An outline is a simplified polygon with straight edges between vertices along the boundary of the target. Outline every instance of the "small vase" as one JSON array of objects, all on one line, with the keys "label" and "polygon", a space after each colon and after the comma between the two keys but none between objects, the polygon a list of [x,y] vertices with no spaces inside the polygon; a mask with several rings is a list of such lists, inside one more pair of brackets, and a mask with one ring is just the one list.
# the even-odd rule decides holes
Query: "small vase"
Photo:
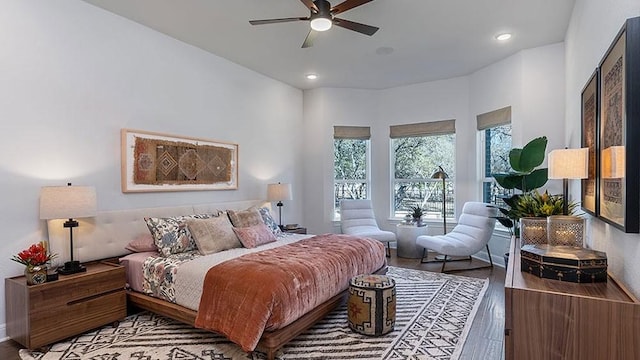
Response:
[{"label": "small vase", "polygon": [[47,270],[46,266],[42,265],[43,266],[27,266],[24,271],[24,273],[28,285],[35,285],[45,283],[47,278]]}]

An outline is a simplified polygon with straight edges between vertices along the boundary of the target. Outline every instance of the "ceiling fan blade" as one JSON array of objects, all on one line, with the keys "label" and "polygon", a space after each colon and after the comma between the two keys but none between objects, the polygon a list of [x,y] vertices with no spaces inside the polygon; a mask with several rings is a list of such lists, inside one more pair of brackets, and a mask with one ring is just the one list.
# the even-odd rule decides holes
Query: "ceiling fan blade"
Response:
[{"label": "ceiling fan blade", "polygon": [[268,24],[279,23],[297,21],[302,21],[309,20],[309,17],[292,17],[290,18],[269,19],[261,20],[251,20],[248,22],[252,25],[259,25]]},{"label": "ceiling fan blade", "polygon": [[313,46],[313,43],[318,33],[317,31],[311,30],[310,30],[302,45],[302,48],[307,48]]},{"label": "ceiling fan blade", "polygon": [[372,1],[374,0],[347,0],[331,8],[331,13],[334,15],[347,11],[351,9]]},{"label": "ceiling fan blade", "polygon": [[335,18],[333,20],[333,24],[341,27],[361,33],[370,36],[374,34],[380,28],[372,26],[351,21],[343,19]]},{"label": "ceiling fan blade", "polygon": [[302,3],[311,11],[315,13],[319,12],[318,11],[318,9],[314,2],[311,0],[301,0]]}]

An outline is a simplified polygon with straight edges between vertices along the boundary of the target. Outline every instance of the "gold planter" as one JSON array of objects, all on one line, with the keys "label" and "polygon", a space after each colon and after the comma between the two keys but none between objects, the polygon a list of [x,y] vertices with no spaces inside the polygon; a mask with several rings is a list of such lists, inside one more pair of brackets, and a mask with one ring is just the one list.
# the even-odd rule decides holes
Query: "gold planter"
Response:
[{"label": "gold planter", "polygon": [[27,285],[35,285],[45,283],[47,279],[47,267],[43,265],[41,266],[27,266],[24,271],[24,276],[25,274]]}]

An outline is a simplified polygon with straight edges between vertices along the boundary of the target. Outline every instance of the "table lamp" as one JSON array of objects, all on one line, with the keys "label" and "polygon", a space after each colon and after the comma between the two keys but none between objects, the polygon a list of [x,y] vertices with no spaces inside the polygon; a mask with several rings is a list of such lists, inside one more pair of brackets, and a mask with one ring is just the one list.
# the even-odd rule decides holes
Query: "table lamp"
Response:
[{"label": "table lamp", "polygon": [[79,261],[74,261],[73,252],[73,228],[79,226],[79,222],[73,218],[81,218],[92,217],[96,215],[97,209],[96,192],[94,187],[84,186],[73,186],[69,182],[67,186],[60,186],[42,187],[40,195],[40,219],[46,220],[55,219],[69,219],[63,223],[64,228],[69,228],[70,234],[70,261],[65,262],[64,267],[58,269],[58,273],[64,275],[87,271],[85,267],[81,265]]},{"label": "table lamp", "polygon": [[282,212],[283,200],[292,200],[291,184],[287,183],[283,184],[279,182],[278,183],[268,184],[267,193],[267,201],[278,201],[276,205],[278,206],[279,212],[279,225],[281,229],[283,225],[282,222]]},{"label": "table lamp", "polygon": [[563,215],[568,215],[568,179],[583,179],[588,178],[588,148],[572,149],[564,148],[566,149],[557,149],[550,152],[548,159],[548,179],[563,179]]}]

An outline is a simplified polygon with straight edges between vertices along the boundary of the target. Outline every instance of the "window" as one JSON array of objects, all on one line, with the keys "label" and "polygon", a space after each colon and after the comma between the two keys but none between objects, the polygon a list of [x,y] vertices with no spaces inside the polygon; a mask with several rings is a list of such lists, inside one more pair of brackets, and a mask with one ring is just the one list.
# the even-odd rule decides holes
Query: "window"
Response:
[{"label": "window", "polygon": [[441,179],[432,179],[432,175],[442,167],[448,177],[445,182],[445,206],[447,218],[454,218],[455,155],[455,120],[393,126],[391,128],[391,152],[393,168],[393,208],[391,213],[392,217],[404,217],[413,206],[421,206],[425,211],[425,218],[442,219],[443,209],[443,183]]},{"label": "window", "polygon": [[509,191],[497,184],[492,176],[492,174],[510,171],[509,158],[509,153],[512,147],[511,122],[511,111],[510,106],[502,109],[479,115],[477,118],[483,152],[482,187],[483,201],[487,203],[492,203],[502,205],[501,200],[503,197],[511,195]]},{"label": "window", "polygon": [[334,126],[334,218],[339,218],[340,201],[343,199],[365,199],[369,198],[370,184],[369,155],[370,131],[369,127],[358,127]]}]

